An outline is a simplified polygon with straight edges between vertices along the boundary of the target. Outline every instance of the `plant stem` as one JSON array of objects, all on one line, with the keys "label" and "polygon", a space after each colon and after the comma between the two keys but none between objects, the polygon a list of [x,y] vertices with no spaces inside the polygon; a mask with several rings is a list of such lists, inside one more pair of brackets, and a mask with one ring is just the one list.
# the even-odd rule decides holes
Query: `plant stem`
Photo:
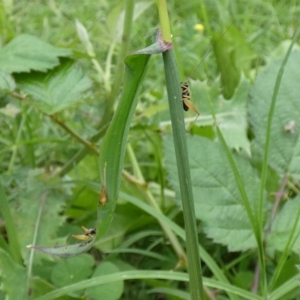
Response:
[{"label": "plant stem", "polygon": [[163,41],[166,43],[171,43],[171,34],[169,22],[169,18],[167,8],[166,0],[157,0],[158,9],[159,13],[160,22],[160,26],[162,34]]},{"label": "plant stem", "polygon": [[[134,152],[131,146],[128,142],[127,147],[127,151],[131,161],[135,173],[139,182],[143,182],[144,184],[145,185],[140,185],[140,187],[145,187],[142,189],[146,197],[149,204],[157,211],[161,214],[164,214],[161,210],[154,197],[148,188],[135,156]],[[179,264],[184,267],[188,266],[187,265],[187,260],[186,255],[179,242],[176,236],[171,229],[162,222],[159,220],[160,225],[168,238],[173,248],[177,255],[179,260]]]},{"label": "plant stem", "polygon": [[204,299],[203,292],[202,273],[201,269],[200,254],[198,246],[198,237],[195,214],[193,195],[189,165],[189,160],[187,148],[186,136],[183,111],[182,106],[181,93],[179,75],[175,58],[174,51],[171,49],[163,53],[166,81],[172,126],[175,150],[180,187],[186,235],[186,242],[188,261],[188,267],[190,282],[191,299],[194,300]]},{"label": "plant stem", "polygon": [[73,137],[81,143],[87,148],[94,153],[94,154],[99,155],[99,151],[95,148],[93,144],[88,141],[84,139],[72,129],[65,123],[63,121],[59,120],[57,116],[55,115],[50,115],[50,118],[56,123],[60,126]]}]

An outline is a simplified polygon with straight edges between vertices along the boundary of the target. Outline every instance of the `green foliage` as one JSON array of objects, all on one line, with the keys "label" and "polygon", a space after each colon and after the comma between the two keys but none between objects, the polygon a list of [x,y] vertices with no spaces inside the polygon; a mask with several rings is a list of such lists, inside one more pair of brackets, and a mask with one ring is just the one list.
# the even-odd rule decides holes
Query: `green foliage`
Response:
[{"label": "green foliage", "polygon": [[214,34],[214,39],[218,41],[213,47],[217,61],[218,66],[220,70],[221,76],[221,80],[223,89],[223,93],[226,99],[231,98],[235,90],[239,83],[241,73],[243,72],[249,76],[250,68],[252,62],[256,55],[251,49],[244,36],[234,25],[230,24],[225,26],[225,28],[229,28],[223,36],[224,27],[222,31]]},{"label": "green foliage", "polygon": [[21,300],[22,299],[26,299],[27,295],[27,280],[26,269],[13,261],[13,260],[8,253],[1,249],[0,250],[0,274],[2,279],[3,289],[7,296],[11,299]]},{"label": "green foliage", "polygon": [[[76,283],[88,278],[91,276],[94,263],[94,261],[91,256],[86,254],[82,254],[84,255],[74,257],[66,258],[65,260],[61,260],[56,264],[52,270],[51,275],[51,280],[56,287],[63,287],[67,285]],[[80,294],[76,293],[71,295],[75,297],[80,295]]]},{"label": "green foliage", "polygon": [[[188,144],[193,190],[195,197],[195,204],[196,216],[204,222],[202,227],[209,237],[218,243],[222,243],[228,247],[230,251],[245,251],[255,247],[255,241],[251,225],[248,219],[232,170],[221,146],[207,139],[197,137],[188,139]],[[257,206],[257,191],[259,187],[259,178],[257,172],[251,165],[249,159],[236,156],[236,162],[243,179],[243,183],[249,199],[251,199],[252,209],[255,210]],[[175,157],[172,145],[173,141],[169,138],[165,139],[166,166],[170,175],[170,181],[176,189],[178,180],[175,170]]]},{"label": "green foliage", "polygon": [[[298,164],[299,160],[299,148],[298,144],[299,130],[299,125],[297,121],[300,117],[298,109],[299,96],[298,81],[300,71],[297,65],[300,59],[300,51],[295,51],[291,55],[285,68],[284,75],[282,80],[273,118],[272,127],[272,135],[270,147],[270,157],[269,164],[281,177],[288,173],[296,180],[300,179]],[[257,150],[261,153],[264,146],[266,131],[266,127],[262,125],[266,123],[271,98],[275,83],[274,74],[277,74],[282,61],[282,59],[273,63],[258,75],[257,79],[251,91],[251,97],[249,103],[250,124],[251,124],[257,145]]]},{"label": "green foliage", "polygon": [[59,65],[59,61],[58,57],[63,56],[69,56],[72,52],[68,49],[61,49],[53,46],[45,42],[34,36],[24,34],[18,36],[0,50],[0,70],[7,72],[28,72],[31,70],[41,71],[45,71]]},{"label": "green foliage", "polygon": [[[90,299],[99,299],[116,300],[120,298],[122,294],[123,290],[123,281],[116,282],[92,288],[88,288],[85,293]],[[93,274],[93,277],[96,277],[111,274],[116,273],[119,271],[117,267],[113,264],[110,262],[102,262],[96,269]]]},{"label": "green foliage", "polygon": [[[289,57],[280,85],[276,81],[283,57],[287,52],[292,34],[300,25],[300,3],[281,1],[218,1],[202,3],[198,1],[168,3],[175,52],[181,79],[189,82],[192,103],[201,113],[196,122],[193,112],[183,112],[179,84],[173,84],[176,115],[174,128],[181,128],[181,139],[187,138],[187,149],[176,158],[171,132],[162,58],[151,54],[163,52],[164,43],[144,42],[159,27],[157,7],[148,1],[85,1],[78,5],[70,0],[56,1],[2,1],[0,8],[0,299],[162,299],[190,299],[192,294],[186,267],[190,235],[184,232],[194,221],[192,215],[183,211],[180,198],[188,203],[192,194],[180,194],[176,164],[181,160],[179,174],[183,185],[192,185],[197,221],[195,228],[200,242],[194,246],[200,253],[206,299],[299,299],[299,257],[300,239],[299,156],[299,80],[300,51],[295,49]],[[97,228],[99,234],[86,242],[69,239],[72,235],[84,235],[80,226]],[[279,92],[272,120],[271,129],[267,128],[274,91],[278,88]],[[178,81],[172,68],[167,67],[168,83]],[[270,137],[269,158],[264,162],[267,133]],[[250,211],[245,205],[243,189],[250,204]],[[204,27],[203,31],[193,29],[200,22]],[[234,163],[241,178],[238,185]],[[187,133],[183,129],[183,113],[184,118]],[[27,244],[39,251],[29,250]],[[191,171],[191,183],[187,175]]]},{"label": "green foliage", "polygon": [[31,73],[30,76],[23,74],[20,76],[16,76],[16,81],[22,92],[29,94],[32,98],[28,100],[33,106],[39,109],[46,114],[54,114],[75,104],[82,99],[86,91],[91,88],[92,81],[84,74],[82,69],[74,64],[72,61],[66,61],[46,74],[39,72]]}]

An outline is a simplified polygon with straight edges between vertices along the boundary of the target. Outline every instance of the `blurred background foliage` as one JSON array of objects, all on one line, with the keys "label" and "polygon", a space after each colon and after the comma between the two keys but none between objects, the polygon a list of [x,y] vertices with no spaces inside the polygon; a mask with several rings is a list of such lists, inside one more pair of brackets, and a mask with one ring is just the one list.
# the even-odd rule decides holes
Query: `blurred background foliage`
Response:
[{"label": "blurred background foliage", "polygon": [[[178,192],[173,175],[173,154],[166,137],[171,132],[161,56],[152,56],[147,74],[140,88],[139,101],[131,126],[128,142],[134,154],[128,150],[125,161],[121,191],[112,224],[104,236],[97,241],[89,254],[67,259],[53,259],[37,252],[34,256],[24,247],[33,242],[46,245],[66,244],[69,234],[77,234],[81,225],[90,228],[96,223],[96,209],[101,188],[99,180],[98,157],[92,150],[77,163],[71,163],[66,172],[62,171],[83,146],[65,127],[71,128],[82,140],[88,140],[98,132],[109,99],[113,93],[116,107],[122,88],[122,83],[115,91],[112,87],[117,75],[117,66],[121,47],[125,1],[86,0],[79,3],[72,0],[25,1],[3,0],[0,4],[0,43],[1,49],[21,34],[29,34],[61,49],[59,66],[48,66],[46,74],[31,69],[30,78],[24,70],[13,71],[17,86],[0,92],[0,179],[16,231],[9,232],[5,208],[0,209],[1,254],[0,267],[11,272],[6,278],[2,273],[4,290],[0,294],[0,300],[20,282],[30,281],[30,298],[34,299],[53,289],[105,273],[138,269],[169,270],[176,267],[178,258],[156,219],[127,200],[128,195],[145,200],[145,185],[168,218],[183,227],[182,211],[176,200]],[[252,154],[251,165],[260,169],[260,150],[250,148],[255,135],[250,128],[247,109],[249,90],[255,81],[257,74],[285,53],[295,29],[300,26],[300,4],[298,0],[204,1],[205,11],[197,0],[185,1],[175,0],[168,3],[173,39],[182,81],[189,81],[193,103],[202,114],[196,122],[192,111],[186,112],[186,127],[192,136],[199,136],[214,140],[216,136],[206,99],[208,94],[215,106],[228,146],[244,156]],[[251,242],[239,245],[232,240],[225,241],[206,231],[199,219],[199,232],[200,242],[222,268],[233,285],[250,290],[255,276],[256,259]],[[113,285],[107,284],[98,292],[91,288],[58,299],[188,299],[186,294],[162,293],[163,288],[170,288],[170,284],[154,280],[132,281],[124,283],[120,281]],[[151,1],[136,1],[128,52],[143,48],[146,38],[158,28],[157,6]],[[44,99],[53,83],[56,90],[68,88],[72,91],[71,104],[66,105],[66,95],[61,99],[53,97],[61,107],[54,111],[36,102],[22,98],[26,93]],[[299,260],[294,251],[273,286],[279,286],[296,273],[294,266]],[[269,170],[267,188],[269,201],[280,187],[281,174],[276,167]],[[278,261],[280,241],[272,240],[268,260],[268,269],[271,273]],[[85,28],[89,38],[89,43],[82,42],[76,20]],[[222,211],[207,217],[208,228],[213,228],[215,220]],[[282,299],[296,299],[296,288],[291,288]],[[171,288],[186,291],[186,283],[172,282]],[[7,237],[15,235],[14,250],[7,248]],[[285,195],[286,199],[297,194],[290,186]],[[207,299],[227,299],[224,293],[216,294]],[[39,81],[49,84],[41,95]],[[194,145],[191,160],[197,156],[199,145]],[[204,264],[203,271],[205,276],[212,276],[211,271]],[[260,108],[260,104],[250,106],[252,115]],[[99,150],[102,138],[95,140],[93,145]],[[145,180],[140,184],[139,171]],[[28,45],[17,50],[26,52]],[[76,61],[76,68],[69,60]],[[15,258],[10,262],[9,253]],[[228,118],[225,114],[234,111]],[[87,52],[91,48],[94,56]]]}]

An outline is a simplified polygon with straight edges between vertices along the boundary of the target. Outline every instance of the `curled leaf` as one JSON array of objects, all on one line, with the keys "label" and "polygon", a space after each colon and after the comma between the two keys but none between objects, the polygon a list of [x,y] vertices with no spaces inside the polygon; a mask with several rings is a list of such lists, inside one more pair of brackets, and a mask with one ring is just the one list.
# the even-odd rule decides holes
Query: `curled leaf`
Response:
[{"label": "curled leaf", "polygon": [[65,245],[61,246],[47,247],[32,245],[28,245],[27,248],[32,249],[34,249],[45,253],[50,255],[64,257],[69,257],[78,255],[86,252],[91,249],[95,241],[96,236],[93,236],[91,239],[82,243],[75,244],[71,245]]}]

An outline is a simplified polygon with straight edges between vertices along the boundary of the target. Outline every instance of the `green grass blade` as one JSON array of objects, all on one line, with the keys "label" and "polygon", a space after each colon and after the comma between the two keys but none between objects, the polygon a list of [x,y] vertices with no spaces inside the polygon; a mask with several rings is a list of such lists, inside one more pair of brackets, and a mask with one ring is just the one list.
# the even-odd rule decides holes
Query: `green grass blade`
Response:
[{"label": "green grass blade", "polygon": [[[121,193],[122,199],[123,199],[136,206],[142,210],[149,214],[161,222],[166,224],[172,231],[184,241],[186,241],[186,236],[184,230],[166,216],[160,213],[150,206],[142,201],[125,193]],[[201,256],[201,258],[206,265],[218,280],[226,284],[230,284],[228,280],[221,269],[218,266],[214,260],[206,250],[199,244],[199,249]]]},{"label": "green grass blade", "polygon": [[[83,290],[87,288],[118,281],[134,279],[162,279],[174,281],[181,281],[188,282],[189,279],[186,273],[170,271],[159,271],[147,270],[139,271],[133,270],[135,271],[128,271],[111,274],[103,276],[96,277],[86,280],[58,289],[40,297],[35,300],[49,300],[56,299],[61,296],[75,291]],[[233,293],[240,296],[244,299],[255,300],[262,300],[263,298],[254,294],[250,292],[244,291],[243,289],[236,287],[210,279],[204,279],[204,284],[208,287],[228,292]]]},{"label": "green grass blade", "polygon": [[291,278],[283,284],[278,288],[271,293],[268,299],[271,300],[272,300],[291,299],[293,298],[284,298],[288,293],[296,289],[298,289],[298,293],[297,293],[299,296],[299,276],[297,273],[297,275]]},{"label": "green grass blade", "polygon": [[193,195],[189,165],[184,118],[182,104],[179,74],[173,49],[163,53],[166,81],[173,133],[175,150],[181,195],[185,225],[189,276],[190,280],[191,299],[203,299],[203,289],[200,256],[198,245],[198,239],[196,222],[194,204]]},{"label": "green grass blade", "polygon": [[100,167],[100,176],[102,187],[102,191],[105,195],[106,201],[98,206],[98,236],[101,236],[106,230],[112,219],[118,196],[123,165],[126,148],[126,142],[132,117],[138,101],[137,96],[138,89],[145,73],[149,59],[152,54],[159,53],[165,50],[160,43],[156,42],[146,48],[138,51],[133,54],[128,56],[125,60],[125,78],[123,90],[118,107],[104,138],[101,148],[99,163]]}]

